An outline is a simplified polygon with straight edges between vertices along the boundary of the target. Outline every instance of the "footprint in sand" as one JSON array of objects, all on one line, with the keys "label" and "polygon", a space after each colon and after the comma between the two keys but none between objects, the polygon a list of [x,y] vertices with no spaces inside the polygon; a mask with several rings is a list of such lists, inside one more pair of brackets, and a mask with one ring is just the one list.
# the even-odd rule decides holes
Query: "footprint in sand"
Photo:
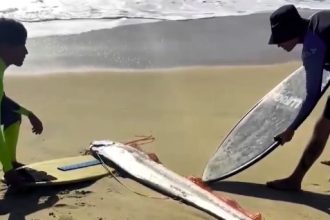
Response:
[{"label": "footprint in sand", "polygon": [[84,202],[78,202],[80,203],[75,203],[75,205],[83,207],[84,206],[86,206],[86,203]]},{"label": "footprint in sand", "polygon": [[75,219],[71,216],[64,215],[66,216],[63,215],[61,216],[60,216],[58,220],[73,220]]},{"label": "footprint in sand", "polygon": [[75,190],[77,191],[75,191],[71,194],[66,197],[71,198],[79,198],[77,199],[84,197],[88,194],[92,193],[92,191],[80,190],[82,191]]},{"label": "footprint in sand", "polygon": [[60,203],[58,204],[57,204],[53,207],[60,208],[65,208],[74,209],[78,209],[78,207],[73,205],[63,204],[64,203]]},{"label": "footprint in sand", "polygon": [[59,193],[60,196],[61,194],[61,198],[81,198],[87,195],[88,194],[92,193],[92,191],[84,190],[77,190],[73,191],[67,190],[65,190]]}]

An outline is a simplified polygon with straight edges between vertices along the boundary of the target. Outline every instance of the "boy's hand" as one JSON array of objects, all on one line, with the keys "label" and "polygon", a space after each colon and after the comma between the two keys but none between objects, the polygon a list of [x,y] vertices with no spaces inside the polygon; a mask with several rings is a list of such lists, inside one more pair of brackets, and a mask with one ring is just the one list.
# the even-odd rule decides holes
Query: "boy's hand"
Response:
[{"label": "boy's hand", "polygon": [[37,116],[32,113],[30,113],[28,117],[32,126],[32,132],[36,134],[41,134],[43,130],[43,126],[41,121]]}]

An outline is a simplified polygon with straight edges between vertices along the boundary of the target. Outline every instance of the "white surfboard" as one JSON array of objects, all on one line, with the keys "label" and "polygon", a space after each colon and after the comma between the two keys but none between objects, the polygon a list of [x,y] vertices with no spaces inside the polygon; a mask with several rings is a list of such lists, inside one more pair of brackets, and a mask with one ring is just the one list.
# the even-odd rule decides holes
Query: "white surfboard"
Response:
[{"label": "white surfboard", "polygon": [[[274,137],[288,127],[292,123],[300,109],[306,94],[306,85],[305,69],[300,67],[280,83],[260,100],[236,125],[229,133],[222,142],[214,154],[208,162],[204,170],[203,177],[203,181],[210,182],[221,180],[236,174],[244,170],[254,164],[274,150],[280,144],[274,140]],[[320,98],[328,87],[330,78],[330,72],[324,71]]]}]

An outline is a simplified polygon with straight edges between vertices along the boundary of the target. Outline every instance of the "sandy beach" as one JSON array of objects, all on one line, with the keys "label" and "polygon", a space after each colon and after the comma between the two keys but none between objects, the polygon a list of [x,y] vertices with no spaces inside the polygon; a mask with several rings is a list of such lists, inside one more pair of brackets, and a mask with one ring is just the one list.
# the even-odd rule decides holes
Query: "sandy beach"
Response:
[{"label": "sandy beach", "polygon": [[[194,175],[200,176],[207,160],[215,150],[218,144],[231,128],[257,100],[297,67],[300,63],[288,63],[274,66],[210,67],[161,71],[151,70],[143,72],[89,72],[77,74],[65,74],[42,76],[8,76],[5,81],[7,94],[23,105],[31,109],[43,119],[45,130],[41,136],[32,135],[27,119],[23,121],[18,155],[22,162],[29,163],[45,160],[78,155],[92,140],[107,139],[122,141],[134,139],[136,135],[152,135],[157,139],[154,143],[144,146],[145,150],[156,153],[167,167],[184,176]],[[207,214],[173,200],[156,200],[139,196],[129,191],[111,178],[104,178],[90,185],[82,184],[65,187],[39,189],[30,194],[19,196],[10,195],[2,199],[0,205],[6,214],[2,219],[156,219],[214,219]],[[266,220],[289,219],[303,220],[312,219],[328,219],[329,197],[329,169],[317,162],[304,181],[303,188],[306,192],[298,193],[279,192],[265,188],[264,183],[269,180],[287,175],[294,167],[310,134],[313,124],[323,107],[323,99],[310,117],[303,125],[292,142],[286,146],[278,148],[275,152],[251,168],[229,179],[215,185],[216,190],[237,200],[242,206],[251,210],[261,212]],[[160,195],[128,179],[121,179],[126,184],[139,192],[149,195]],[[328,159],[329,147],[320,159]],[[5,195],[4,189],[1,194]]]},{"label": "sandy beach", "polygon": [[[290,54],[266,45],[269,36],[267,14],[240,17],[232,17],[175,22],[164,22],[122,27],[114,29],[97,31],[76,35],[33,38],[28,41],[29,55],[23,68],[10,68],[5,78],[5,90],[7,95],[39,116],[44,124],[44,133],[39,136],[33,135],[27,119],[23,119],[18,147],[18,157],[21,162],[30,163],[51,159],[80,155],[92,140],[107,139],[123,142],[134,139],[136,135],[153,135],[157,141],[143,147],[147,151],[156,153],[165,166],[184,176],[201,176],[205,165],[222,140],[242,116],[264,95],[299,66],[299,48]],[[74,184],[69,186],[41,188],[22,195],[6,194],[6,186],[1,184],[0,219],[23,220],[40,220],[47,219],[70,220],[90,219],[105,220],[143,220],[147,219],[164,220],[172,219],[191,220],[214,219],[210,215],[171,199],[154,199],[136,195],[111,178],[106,177],[91,183]],[[320,164],[320,160],[329,159],[330,152],[329,143],[324,153],[310,171],[303,182],[303,192],[295,193],[275,191],[265,187],[266,181],[284,177],[294,169],[310,136],[315,122],[323,110],[325,100],[324,97],[296,134],[292,142],[278,149],[255,165],[243,172],[214,185],[214,190],[235,199],[245,208],[255,212],[260,212],[266,220],[329,220],[330,196],[329,167]],[[120,178],[123,183],[138,192],[157,197],[161,195],[129,179]]]}]

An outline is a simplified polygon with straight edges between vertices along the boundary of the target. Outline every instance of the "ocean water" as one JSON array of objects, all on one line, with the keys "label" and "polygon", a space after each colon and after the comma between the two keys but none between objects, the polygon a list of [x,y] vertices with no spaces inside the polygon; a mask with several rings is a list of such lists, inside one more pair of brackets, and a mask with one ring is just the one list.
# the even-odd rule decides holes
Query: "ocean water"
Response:
[{"label": "ocean water", "polygon": [[176,20],[195,19],[236,15],[236,16],[271,11],[284,4],[295,4],[298,8],[309,9],[330,9],[330,1],[326,0],[7,0],[0,3],[0,16],[17,19],[23,22],[28,28],[31,37],[68,34],[85,32],[92,30],[115,27],[121,25],[144,22],[150,22],[162,20]]},{"label": "ocean water", "polygon": [[[0,3],[0,16],[17,19],[24,23],[28,31],[29,39],[27,45],[29,53],[24,63],[24,68],[11,66],[9,71],[31,74],[72,70],[101,69],[141,69],[166,68],[207,65],[227,65],[268,63],[299,59],[299,52],[285,53],[281,50],[270,47],[266,44],[269,37],[269,30],[268,15],[262,14],[246,17],[242,20],[241,16],[263,12],[269,12],[285,4],[294,4],[301,9],[330,9],[330,0],[323,1],[307,0],[7,0]],[[148,22],[150,24],[137,26],[123,27],[124,25]],[[156,22],[178,20],[190,20],[187,22]],[[96,32],[88,32],[92,30],[99,30]]]}]

